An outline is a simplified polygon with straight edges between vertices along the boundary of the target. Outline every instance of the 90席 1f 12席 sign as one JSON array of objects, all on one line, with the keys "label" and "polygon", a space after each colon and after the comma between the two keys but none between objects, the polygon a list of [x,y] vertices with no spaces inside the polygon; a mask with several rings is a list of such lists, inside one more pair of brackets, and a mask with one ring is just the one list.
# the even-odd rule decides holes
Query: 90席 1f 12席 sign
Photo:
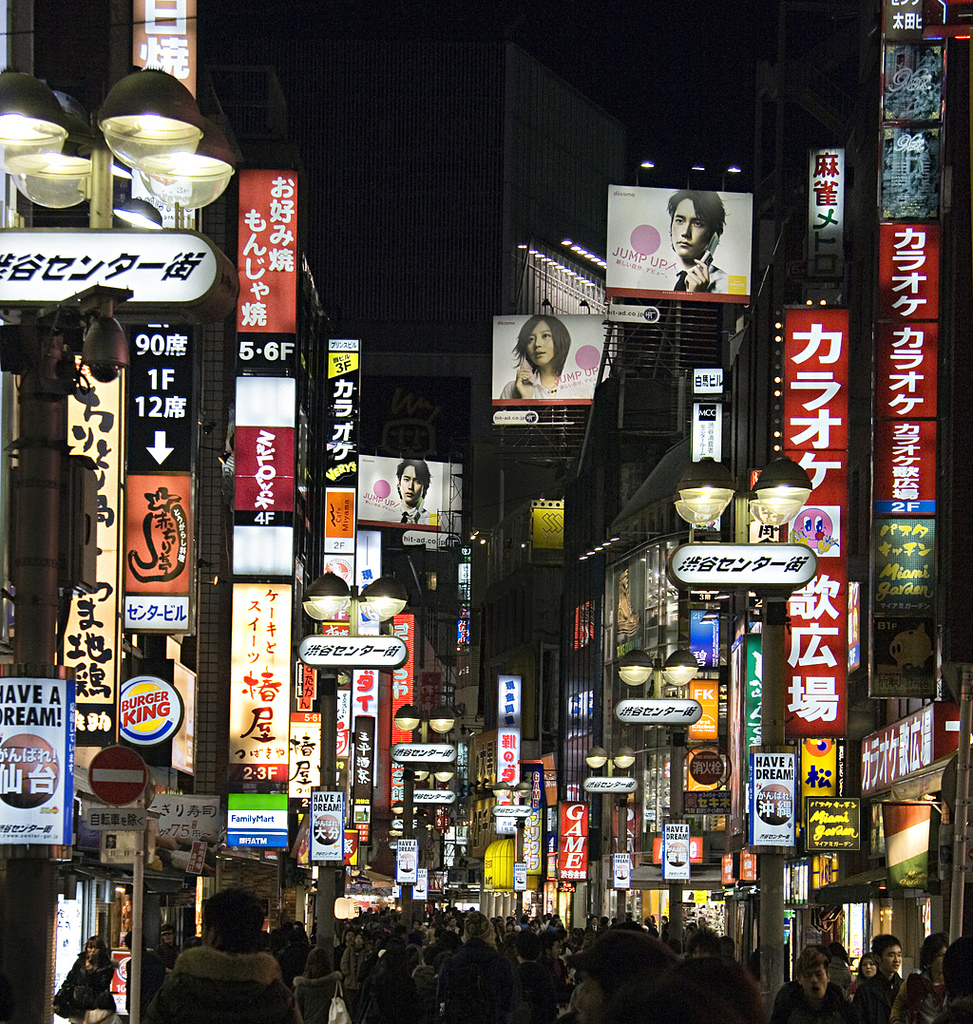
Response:
[{"label": "90\u5e2d 1f 12\u5e2d sign", "polygon": [[675,585],[690,588],[741,589],[760,591],[766,589],[790,593],[801,588],[814,579],[817,572],[817,559],[815,553],[804,544],[700,544],[688,543],[676,548],[669,560],[667,575]]},{"label": "90\u5e2d 1f 12\u5e2d sign", "polygon": [[450,744],[423,744],[397,743],[391,747],[391,760],[399,762],[424,762],[447,763],[455,761],[456,757],[456,749]]},{"label": "90\u5e2d 1f 12\u5e2d sign", "polygon": [[690,725],[696,722],[702,717],[703,709],[698,701],[689,699],[671,699],[629,698],[616,703],[614,711],[615,717],[621,722],[639,722],[652,725]]},{"label": "90\u5e2d 1f 12\u5e2d sign", "polygon": [[392,636],[345,636],[329,637],[314,635],[302,638],[298,648],[298,657],[305,664],[316,668],[350,666],[360,669],[372,669],[391,670],[403,666],[408,659],[408,648],[400,638]]}]

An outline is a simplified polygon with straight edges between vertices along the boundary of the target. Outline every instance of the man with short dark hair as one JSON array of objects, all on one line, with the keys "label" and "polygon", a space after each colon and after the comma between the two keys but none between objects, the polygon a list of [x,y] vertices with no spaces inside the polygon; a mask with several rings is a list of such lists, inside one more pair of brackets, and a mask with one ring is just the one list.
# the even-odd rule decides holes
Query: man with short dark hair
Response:
[{"label": "man with short dark hair", "polygon": [[541,940],[539,936],[527,930],[517,933],[515,944],[516,956],[523,1000],[531,1005],[529,1024],[551,1024],[557,1016],[557,1002],[553,977],[548,969],[538,962],[541,952]]},{"label": "man with short dark hair", "polygon": [[667,203],[670,221],[671,244],[677,258],[677,275],[673,287],[674,291],[727,293],[728,289],[728,275],[713,264],[713,253],[724,230],[726,213],[719,193],[684,189],[673,194]]},{"label": "man with short dark hair", "polygon": [[898,971],[902,963],[902,951],[900,939],[890,934],[880,934],[873,937],[870,949],[879,970],[873,977],[861,979],[856,990],[853,1003],[859,1024],[889,1024],[893,1002],[903,982]]},{"label": "man with short dark hair", "polygon": [[784,985],[776,995],[770,1024],[854,1024],[854,1014],[841,989],[829,981],[828,966],[830,958],[823,946],[811,945],[802,950],[797,963],[794,980]]},{"label": "man with short dark hair", "polygon": [[257,951],[264,915],[260,900],[242,889],[226,889],[209,898],[203,906],[203,945],[185,950],[143,1016],[143,1024],[238,1024],[241,1020],[251,1024],[302,1024],[292,993],[282,984],[280,966],[270,954]]},{"label": "man with short dark hair", "polygon": [[430,523],[430,512],[423,507],[423,502],[431,482],[431,475],[427,462],[419,459],[403,459],[396,468],[397,486],[402,514],[401,523]]}]

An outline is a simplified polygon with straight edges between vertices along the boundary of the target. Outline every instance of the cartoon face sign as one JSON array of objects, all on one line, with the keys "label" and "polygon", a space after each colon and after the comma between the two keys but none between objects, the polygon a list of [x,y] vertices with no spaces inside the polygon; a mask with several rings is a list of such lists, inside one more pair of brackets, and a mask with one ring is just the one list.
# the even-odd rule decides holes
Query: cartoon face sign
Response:
[{"label": "cartoon face sign", "polygon": [[832,515],[824,508],[808,506],[802,509],[792,525],[792,540],[805,544],[819,554],[825,554],[838,544],[838,535]]}]

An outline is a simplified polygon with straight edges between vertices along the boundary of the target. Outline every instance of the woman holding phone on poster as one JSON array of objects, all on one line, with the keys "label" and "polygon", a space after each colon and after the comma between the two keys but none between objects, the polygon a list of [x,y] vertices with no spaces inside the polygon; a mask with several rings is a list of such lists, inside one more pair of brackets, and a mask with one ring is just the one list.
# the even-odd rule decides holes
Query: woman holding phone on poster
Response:
[{"label": "woman holding phone on poster", "polygon": [[500,399],[532,399],[549,401],[557,397],[559,381],[571,344],[570,334],[563,322],[555,317],[535,315],[529,318],[520,330],[513,352],[517,365],[515,379],[504,385]]}]

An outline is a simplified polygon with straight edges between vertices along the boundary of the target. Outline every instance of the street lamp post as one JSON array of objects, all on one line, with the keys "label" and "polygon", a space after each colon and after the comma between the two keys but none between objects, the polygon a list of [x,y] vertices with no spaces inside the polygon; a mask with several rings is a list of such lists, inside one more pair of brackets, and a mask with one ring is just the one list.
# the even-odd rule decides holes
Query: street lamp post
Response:
[{"label": "street lamp post", "polygon": [[[407,605],[407,595],[401,584],[392,577],[382,577],[372,583],[359,595],[357,586],[350,586],[335,574],[328,572],[313,581],[305,591],[302,603],[307,616],[317,621],[335,620],[348,615],[349,635],[358,637],[360,612],[365,605],[367,617],[384,622],[400,612]],[[335,785],[337,680],[334,672],[322,675],[319,705],[322,721],[322,734],[320,758],[322,788],[329,789]],[[315,905],[316,945],[326,950],[330,959],[334,950],[336,872],[332,866],[319,867]]]},{"label": "street lamp post", "polygon": [[[652,690],[659,689],[657,696],[661,697],[661,679],[674,686],[684,686],[694,678],[698,670],[698,663],[692,652],[677,648],[667,658],[664,665],[659,657],[653,659],[641,649],[632,649],[619,659],[618,674],[627,686],[642,686],[652,677]],[[670,731],[670,766],[669,819],[671,823],[681,822],[684,812],[684,777],[683,770],[685,742],[685,733],[678,729]],[[683,931],[683,919],[682,906],[683,884],[676,881],[669,884],[669,934],[673,939],[681,940]]]},{"label": "street lamp post", "polygon": [[[455,712],[449,707],[442,705],[434,709],[426,720],[421,718],[412,705],[407,704],[400,708],[394,716],[395,725],[401,730],[412,734],[420,730],[420,743],[426,743],[427,728],[443,737],[451,731],[455,723]],[[415,769],[408,765],[403,768],[403,839],[414,839],[415,812],[414,799]],[[400,920],[410,930],[413,920],[413,884],[403,882],[401,886]],[[446,781],[453,773],[440,767],[434,772],[438,781]]]},{"label": "street lamp post", "polygon": [[[786,589],[779,584],[763,591],[760,585],[750,584],[747,588],[763,598],[762,646],[763,680],[761,699],[761,750],[777,752],[783,748],[785,743],[784,708]],[[760,878],[759,946],[761,990],[768,1006],[783,984],[784,918],[783,887],[785,849],[774,847],[761,853]],[[754,497],[750,504],[751,513],[762,524],[776,527],[783,526],[797,516],[811,494],[811,481],[803,468],[787,458],[778,458],[771,462],[761,474],[754,488]],[[718,519],[733,497],[732,489],[726,494],[727,471],[720,465],[704,460],[691,467],[677,485],[679,496],[675,503],[677,513],[692,526]],[[715,468],[721,493],[718,502],[705,479],[706,468]],[[718,553],[718,545],[712,545],[714,554]],[[682,485],[691,481],[691,489]]]},{"label": "street lamp post", "polygon": [[[108,93],[96,129],[64,111],[48,87],[30,76],[8,71],[0,74],[0,169],[9,174],[22,194],[39,205],[62,209],[89,199],[89,229],[112,227],[112,178],[110,153],[117,116],[126,118],[125,134],[135,147],[150,138],[159,153],[171,152],[173,145],[191,154],[202,140],[201,115],[191,94],[175,78],[157,70],[127,76]],[[61,512],[59,500],[63,458],[67,450],[67,401],[74,372],[73,356],[68,367],[63,336],[30,309],[21,310],[22,365],[19,398],[18,478],[14,498],[18,546],[11,569],[17,612],[13,660],[28,667],[53,667],[57,659],[58,565]],[[16,1023],[52,1018],[54,918],[57,848],[6,847],[7,870],[3,896],[3,961],[14,990]],[[89,317],[82,360],[96,380],[113,380],[128,361],[124,335],[114,316],[115,302],[125,294],[117,289],[95,288],[80,311]],[[135,986],[140,975],[142,921],[133,919],[132,966]],[[217,199],[233,172],[232,158],[226,150],[222,186],[197,207]],[[139,1024],[137,990],[131,1013],[134,1024]],[[167,131],[158,133],[155,118],[166,118]],[[139,161],[115,153],[135,169]],[[106,344],[110,347],[107,362],[101,363]]]}]

